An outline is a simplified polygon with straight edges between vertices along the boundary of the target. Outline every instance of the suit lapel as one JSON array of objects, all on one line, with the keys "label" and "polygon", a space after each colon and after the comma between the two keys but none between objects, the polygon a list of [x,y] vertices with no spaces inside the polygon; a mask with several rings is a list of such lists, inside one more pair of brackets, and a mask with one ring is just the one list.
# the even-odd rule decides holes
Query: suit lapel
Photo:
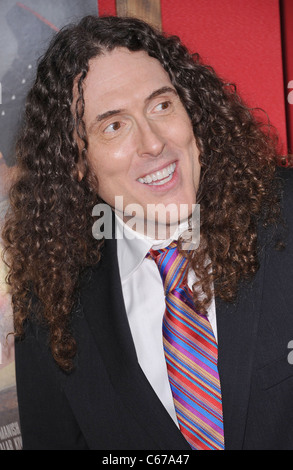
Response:
[{"label": "suit lapel", "polygon": [[264,267],[264,260],[262,260],[259,270],[252,283],[241,286],[236,303],[230,304],[217,299],[216,300],[219,357],[218,361],[222,392],[224,421],[224,429],[226,449],[238,450],[242,448],[243,444],[251,381],[259,318],[263,285]]},{"label": "suit lapel", "polygon": [[160,401],[147,380],[139,365],[124,305],[116,251],[116,240],[105,240],[101,262],[91,270],[91,277],[83,291],[81,299],[85,315],[107,368],[112,384],[122,399],[125,405],[154,440],[155,445],[163,449],[191,449],[187,443]]}]

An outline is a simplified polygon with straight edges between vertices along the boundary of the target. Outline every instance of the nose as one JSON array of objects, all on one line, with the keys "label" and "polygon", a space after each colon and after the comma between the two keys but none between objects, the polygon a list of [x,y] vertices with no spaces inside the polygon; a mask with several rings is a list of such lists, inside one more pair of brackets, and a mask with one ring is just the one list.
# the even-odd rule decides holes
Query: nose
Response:
[{"label": "nose", "polygon": [[138,135],[137,147],[138,155],[141,157],[156,157],[160,156],[164,148],[165,144],[164,139],[160,132],[158,128],[154,123],[150,123],[146,118],[144,121],[139,124],[137,129]]}]

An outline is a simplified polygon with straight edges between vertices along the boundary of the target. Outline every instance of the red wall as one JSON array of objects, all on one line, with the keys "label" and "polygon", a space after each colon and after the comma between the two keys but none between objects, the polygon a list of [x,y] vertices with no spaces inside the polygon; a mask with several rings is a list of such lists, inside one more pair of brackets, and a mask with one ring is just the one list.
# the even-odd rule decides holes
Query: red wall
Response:
[{"label": "red wall", "polygon": [[[163,30],[169,33],[179,35],[192,52],[199,52],[205,61],[214,67],[218,74],[228,81],[236,83],[238,90],[249,106],[264,109],[279,132],[283,153],[287,153],[287,140],[283,66],[282,55],[279,0],[161,0],[162,24]],[[115,14],[115,0],[98,0],[99,14]],[[293,0],[288,0],[288,4],[293,5]]]},{"label": "red wall", "polygon": [[287,146],[282,57],[280,25],[279,0],[186,0],[182,2],[175,0],[161,0],[163,30],[170,32],[176,32],[191,50],[199,52],[208,63],[212,65],[223,78],[236,83],[238,90],[250,106],[263,108],[268,114],[271,121],[278,129],[285,154]]},{"label": "red wall", "polygon": [[116,1],[114,0],[97,0],[98,4],[98,11],[100,16],[105,15],[111,15],[115,16],[116,14]]}]

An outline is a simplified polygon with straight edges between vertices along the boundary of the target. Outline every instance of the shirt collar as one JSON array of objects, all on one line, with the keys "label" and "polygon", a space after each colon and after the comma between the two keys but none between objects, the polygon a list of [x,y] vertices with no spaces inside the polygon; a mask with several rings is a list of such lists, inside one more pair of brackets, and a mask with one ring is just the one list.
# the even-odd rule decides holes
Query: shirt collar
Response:
[{"label": "shirt collar", "polygon": [[145,258],[148,252],[151,248],[160,249],[166,247],[174,240],[178,240],[180,234],[185,230],[187,225],[186,223],[180,224],[173,237],[166,240],[158,240],[148,237],[147,237],[132,229],[126,224],[122,220],[115,212],[115,231],[117,242],[117,253],[121,279],[122,282],[128,279],[138,268]]}]

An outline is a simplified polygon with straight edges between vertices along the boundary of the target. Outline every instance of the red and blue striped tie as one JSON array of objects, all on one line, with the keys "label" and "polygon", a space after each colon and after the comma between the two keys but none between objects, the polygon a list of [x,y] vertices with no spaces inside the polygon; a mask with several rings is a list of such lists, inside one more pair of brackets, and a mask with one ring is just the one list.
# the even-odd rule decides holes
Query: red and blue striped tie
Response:
[{"label": "red and blue striped tie", "polygon": [[164,284],[166,307],[163,323],[163,341],[168,374],[180,430],[193,449],[200,450],[224,450],[224,441],[221,390],[217,364],[218,350],[214,335],[207,316],[196,313],[191,291],[187,284],[188,260],[178,252],[176,243],[172,242],[170,246],[161,250],[150,250],[148,257],[153,258],[157,264]]}]

